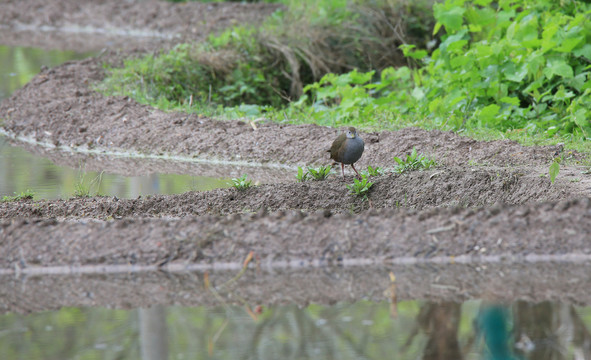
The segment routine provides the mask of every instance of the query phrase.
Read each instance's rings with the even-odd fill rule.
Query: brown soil
[[[11,137],[45,144],[29,148],[60,163],[78,165],[81,158],[94,169],[131,175],[155,170],[218,176],[227,168],[210,163],[214,160],[242,166],[238,171],[256,174],[268,183],[242,192],[232,189],[133,199],[101,197],[48,201],[0,202],[0,269],[5,273],[32,274],[41,269],[114,265],[160,267],[193,265],[238,264],[253,250],[263,266],[305,267],[310,272],[309,266],[327,263],[394,263],[397,272],[410,274],[401,281],[402,297],[479,297],[487,294],[500,299],[529,296],[523,284],[544,284],[543,270],[536,274],[532,269],[550,267],[550,274],[560,273],[548,263],[524,266],[519,261],[528,256],[591,260],[590,179],[575,167],[563,167],[555,185],[545,176],[549,163],[560,147],[525,147],[510,141],[479,142],[453,133],[410,128],[397,131],[361,132],[367,147],[357,168],[371,166],[393,167],[393,156],[403,156],[414,147],[438,161],[436,169],[398,175],[392,174],[371,178],[375,183],[366,201],[350,194],[344,185],[353,182],[350,168],[346,179],[333,175],[328,181],[295,183],[295,166],[329,164],[327,150],[340,129],[308,125],[289,125],[260,121],[256,127],[241,121],[222,121],[194,115],[156,110],[124,97],[105,97],[93,91],[91,86],[104,77],[102,63],[120,61],[122,43],[128,53],[168,47],[177,41],[196,40],[236,22],[256,22],[277,8],[270,5],[224,4],[99,1],[51,1],[29,0],[0,2],[0,42],[6,42],[5,34],[23,34],[23,28],[38,34],[48,26],[51,31],[43,34],[46,47],[64,48],[93,37],[100,46],[109,46],[100,57],[67,63],[52,69],[44,69],[31,82],[0,104],[0,124]],[[414,268],[395,265],[407,258],[432,263],[453,261],[451,257],[469,262],[484,258],[494,270],[482,278],[458,265],[440,271],[448,276],[451,293],[432,291],[433,273],[428,277],[413,274]],[[306,291],[298,302],[364,298],[368,293],[381,294],[388,285],[385,269],[376,268],[377,278],[348,295],[342,293],[351,282],[358,283],[365,270],[339,269],[344,277],[316,296]],[[256,302],[284,302],[306,286],[306,272],[274,277],[273,272],[249,280],[257,284],[249,298]],[[72,292],[70,279],[41,278],[32,289],[21,290],[18,280],[0,290],[0,309],[30,311],[43,307],[37,303],[17,304],[14,296],[43,296],[53,288]],[[576,286],[565,292],[566,278],[557,276],[545,286],[553,288],[535,299],[557,299],[589,303],[588,294],[580,295]],[[105,304],[95,297],[79,295],[94,292],[85,286],[104,286],[99,278],[74,280],[79,292],[61,305]],[[125,152],[155,158],[146,163],[136,158],[112,157],[103,152]],[[63,36],[68,29],[85,25],[92,29],[81,35]],[[158,274],[147,274],[147,291],[160,284]],[[502,269],[511,269],[511,281],[496,277]],[[323,276],[310,280],[314,289],[323,288]],[[144,305],[138,294],[124,306]],[[153,295],[153,302],[184,302]],[[158,155],[183,158],[185,162],[157,159]],[[164,286],[177,294],[176,280]],[[139,36],[132,31],[150,32],[155,37]],[[273,296],[264,284],[282,292]],[[574,269],[589,269],[587,261]],[[520,273],[529,273],[526,281],[518,278]],[[491,281],[491,286],[480,286],[482,280]],[[111,302],[123,307],[116,295]],[[95,29],[109,29],[107,36]],[[134,36],[120,38],[122,31]],[[12,36],[22,42],[29,37]],[[47,307],[60,306],[47,300]],[[187,304],[212,302],[205,299]]]

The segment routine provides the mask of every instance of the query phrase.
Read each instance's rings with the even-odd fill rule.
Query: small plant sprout
[[[1,202],[19,201],[22,200],[32,200],[35,194],[32,190],[28,189],[26,190],[21,192],[17,194],[16,191],[14,194],[16,195],[12,196],[3,196],[1,200]]]
[[[302,168],[303,167],[298,167],[298,172],[296,176],[296,178],[298,182],[303,182],[307,180],[308,176],[309,173]]]
[[[354,183],[352,184],[346,185],[348,189],[349,189],[351,193],[360,197],[363,197],[363,199],[367,199],[367,196],[370,189],[373,185],[374,184],[373,182],[369,182],[366,175],[362,175],[362,179],[360,180],[356,178],[354,179]]]
[[[552,184],[554,184],[557,175],[558,175],[560,168],[560,163],[561,159],[560,157],[556,157],[552,163],[549,168],[549,173],[550,179]]]
[[[247,174],[245,174],[239,178],[233,178],[231,179],[232,185],[236,190],[242,191],[247,189],[252,185],[252,181],[251,180],[247,180]]]
[[[321,166],[317,168],[314,168],[308,167],[308,174],[312,176],[315,180],[320,181],[326,179],[331,172],[332,167],[329,165],[325,166]]]
[[[435,161],[426,157],[425,155],[417,153],[416,148],[413,147],[411,154],[407,156],[405,160],[400,159],[402,158],[393,157],[397,164],[394,168],[394,172],[403,173],[408,171],[421,170],[425,170],[430,168],[436,165]]]
[[[375,168],[371,166],[368,166],[367,171],[364,171],[363,173],[369,176],[379,176],[384,174],[384,169],[378,166],[375,167]]]

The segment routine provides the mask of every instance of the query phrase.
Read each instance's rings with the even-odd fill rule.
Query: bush
[[[429,57],[425,50],[418,50],[411,44],[402,47],[406,55],[422,62],[424,67],[416,69],[406,67],[384,69],[377,78],[375,72],[353,72],[342,75],[327,74],[318,82],[305,88],[307,96],[292,106],[292,110],[325,124],[356,123],[372,123],[404,116],[410,117],[418,123],[430,122],[434,125],[458,130],[464,128],[489,128],[502,131],[515,130],[544,134],[547,138],[559,134],[577,134],[587,138],[591,137],[591,127],[587,119],[591,111],[591,85],[589,66],[591,59],[591,23],[588,19],[591,12],[591,5],[576,1],[532,1],[448,0],[434,5],[434,15],[437,21],[434,31],[446,30],[441,45]],[[311,100],[311,108],[305,105]]]

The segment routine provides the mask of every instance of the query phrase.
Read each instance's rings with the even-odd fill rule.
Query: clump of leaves
[[[12,196],[4,196],[1,201],[3,202],[7,202],[25,200],[32,200],[35,194],[33,190],[28,189],[26,190],[21,192],[17,194],[16,191],[14,194],[16,195]]]
[[[326,179],[331,172],[332,167],[329,165],[325,166],[321,166],[317,168],[314,168],[308,167],[308,172],[314,179],[315,180],[320,181]]]
[[[296,176],[296,178],[298,182],[303,182],[307,180],[309,174],[308,171],[303,171],[305,170],[301,167],[298,167],[298,172]]]
[[[367,199],[367,196],[371,187],[372,187],[374,183],[369,181],[368,182],[367,176],[363,175],[362,174],[362,179],[360,180],[356,178],[355,177],[354,182],[355,183],[346,185],[352,194],[356,195],[363,198],[363,199]]]
[[[435,161],[426,157],[424,154],[419,154],[413,146],[411,154],[407,156],[404,160],[398,157],[393,157],[397,164],[394,168],[394,172],[399,173],[403,173],[408,171],[421,170],[425,170],[430,168],[436,165]]]
[[[317,168],[308,167],[306,172],[302,167],[298,167],[298,172],[296,178],[299,182],[303,182],[311,178],[314,180],[319,181],[326,179],[330,175],[332,168],[329,164],[326,166],[321,166]]]
[[[368,167],[367,171],[363,171],[363,173],[368,175],[369,176],[379,176],[384,174],[384,169],[378,166],[376,167],[368,166]]]
[[[247,174],[245,174],[239,178],[233,178],[231,179],[232,185],[236,190],[242,191],[247,189],[252,186],[252,181],[247,179]]]

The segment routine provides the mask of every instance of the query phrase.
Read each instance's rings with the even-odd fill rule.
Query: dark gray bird
[[[360,179],[361,177],[353,164],[360,159],[364,150],[364,141],[359,137],[355,128],[350,126],[347,131],[336,138],[328,152],[330,152],[330,158],[339,163],[341,163],[342,173],[344,178],[344,164],[351,165],[353,169],[357,174]]]

